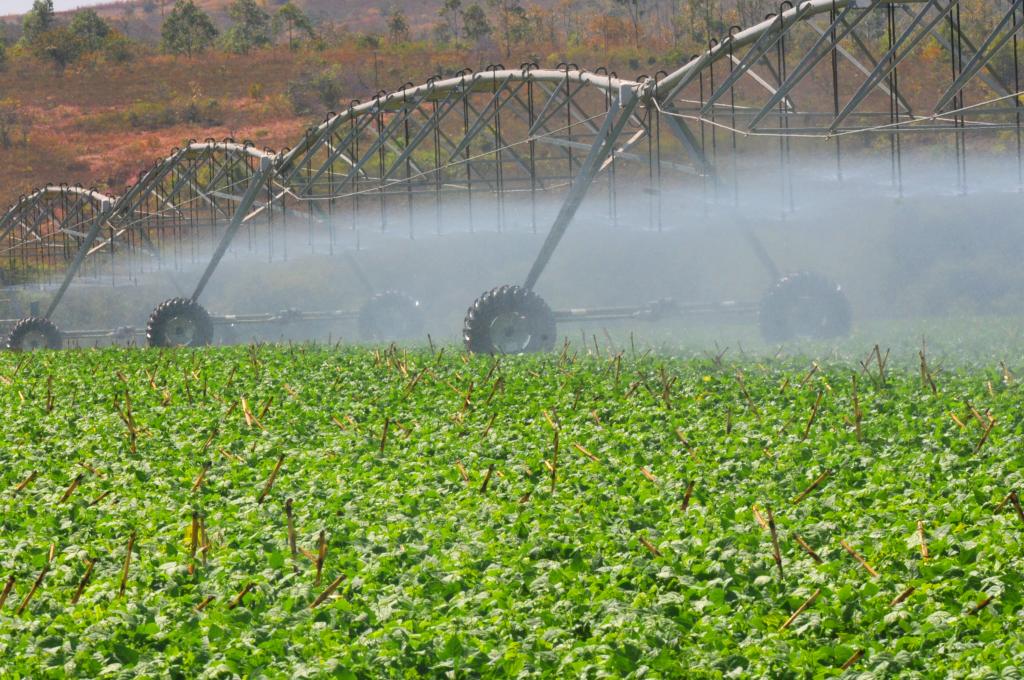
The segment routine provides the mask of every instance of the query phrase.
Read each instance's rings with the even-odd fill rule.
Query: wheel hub
[[[189,317],[181,316],[174,316],[169,319],[165,327],[165,335],[168,342],[173,345],[182,346],[187,346],[191,344],[195,337],[197,330],[195,321]]]
[[[532,339],[533,333],[530,321],[525,315],[515,312],[508,312],[495,317],[490,326],[490,337],[495,348],[501,353],[510,354],[525,352]]]

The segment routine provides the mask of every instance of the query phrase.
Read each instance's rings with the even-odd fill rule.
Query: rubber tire
[[[22,344],[26,335],[30,332],[37,331],[43,333],[46,339],[46,348],[50,350],[63,350],[63,335],[54,323],[48,319],[41,317],[29,317],[21,320],[16,324],[7,337],[5,344],[6,349],[17,352],[26,351]]]
[[[162,303],[155,308],[148,320],[146,336],[148,347],[175,347],[167,339],[165,333],[166,323],[172,318],[178,316],[191,317],[195,323],[197,331],[192,341],[186,347],[199,347],[206,346],[212,343],[214,334],[213,324],[208,313],[203,307],[193,300],[185,298],[173,298]]]
[[[803,272],[788,275],[777,282],[762,300],[759,313],[759,323],[762,336],[766,342],[776,344],[800,338],[825,340],[849,336],[852,326],[852,311],[848,300],[839,285],[815,273]],[[812,327],[799,328],[800,319],[793,318],[795,314],[809,303],[815,305],[815,320]]]
[[[365,342],[386,342],[416,338],[422,333],[424,326],[423,316],[419,301],[404,293],[397,291],[386,291],[373,296],[363,305],[359,312],[358,325],[360,335]],[[404,326],[396,337],[381,326],[381,315],[396,313],[401,315]]]
[[[533,330],[529,342],[519,353],[534,353],[551,351],[554,347],[557,339],[557,327],[554,315],[545,301],[533,291],[514,285],[504,285],[487,292],[480,296],[468,310],[464,320],[463,338],[466,349],[470,352],[480,354],[499,354],[503,353],[494,343],[491,337],[491,325],[499,315],[515,312],[525,317],[531,325]]]

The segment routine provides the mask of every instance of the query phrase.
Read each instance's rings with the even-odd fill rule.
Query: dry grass
[[[144,56],[123,66],[91,61],[59,73],[48,64],[28,59],[15,60],[0,75],[1,104],[17,112],[10,148],[0,147],[0,206],[7,206],[20,195],[46,182],[80,183],[118,194],[137,174],[185,140],[230,137],[250,140],[260,146],[279,148],[292,143],[313,120],[297,116],[285,95],[287,84],[301,74],[350,63],[365,76],[354,81],[338,103],[369,94],[373,86],[373,57],[344,47],[316,53],[277,48],[249,55],[210,53],[191,60],[161,55]],[[461,54],[412,54],[381,56],[380,78],[382,87],[398,86],[406,78],[425,78],[437,68],[464,62]],[[217,112],[215,121],[132,127],[127,118],[133,107],[162,106],[179,109],[191,101],[214,102]]]

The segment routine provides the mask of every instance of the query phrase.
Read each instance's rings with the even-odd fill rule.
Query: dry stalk
[[[924,522],[918,519],[917,526],[919,541],[919,545],[922,559],[926,560],[929,559],[929,551],[925,533]]]
[[[981,438],[977,444],[974,450],[974,454],[977,454],[985,444],[992,430],[996,426],[997,420],[993,418],[990,418],[989,422]]]
[[[798,616],[813,604],[819,596],[822,590],[818,589],[800,605],[780,628],[780,631],[789,628],[794,623]]]
[[[203,465],[202,469],[193,484],[191,488],[191,493],[197,491],[201,486],[207,473],[211,467],[211,463],[207,460]]]
[[[687,487],[685,491],[683,500],[681,508],[683,512],[686,512],[688,508],[690,503],[695,482],[692,480],[688,482]]]
[[[744,381],[742,372],[737,371],[736,376],[737,381],[742,392],[752,413],[757,415],[759,412],[752,398],[747,389]]]
[[[125,559],[123,565],[121,581],[120,581],[118,597],[123,597],[125,593],[131,560],[132,552],[136,539],[136,533],[133,531],[130,535],[128,542]]]
[[[0,609],[2,609],[12,590],[15,583],[15,575],[10,575],[3,589],[2,593],[0,593]]]
[[[922,385],[930,387],[933,395],[937,394],[937,387],[928,366],[926,355],[926,344],[923,339],[922,348],[919,352],[920,362],[920,369]]]
[[[1010,500],[1014,507],[1017,515],[1020,521],[1024,524],[1024,510],[1022,507],[1017,491],[1012,491],[1009,496]]]
[[[791,502],[795,505],[799,504],[803,500],[827,479],[831,472],[830,470],[826,470],[817,478],[801,493]]]
[[[386,445],[390,423],[390,417],[386,417],[382,430],[382,433],[379,446],[379,452],[383,454]]]
[[[802,435],[801,440],[802,441],[806,440],[809,436],[810,430],[818,413],[823,397],[823,392],[819,391],[816,400],[809,418]]]
[[[204,566],[206,565],[209,551],[212,545],[205,527],[205,517],[200,514],[199,523],[200,547]]]
[[[841,670],[846,670],[850,668],[858,662],[862,658],[865,653],[863,649],[858,649],[853,653],[845,663],[841,666]]]
[[[600,462],[598,458],[591,453],[588,449],[577,443],[573,443],[573,447],[579,451],[595,462]]]
[[[844,540],[842,538],[840,541],[841,546],[853,557],[874,577],[879,577],[879,573],[858,553]]]
[[[261,408],[259,413],[258,420],[262,420],[267,414],[271,405],[272,405],[274,399],[273,396],[269,396]]]
[[[802,537],[797,534],[794,534],[795,539],[800,546],[815,562],[819,564],[823,563],[822,559],[809,545]]]
[[[37,578],[29,591],[16,611],[16,615],[19,616],[26,610],[31,600],[43,581],[50,568],[50,563],[49,559],[40,572]]]
[[[195,574],[195,559],[199,543],[200,536],[199,515],[197,511],[193,511],[191,516],[190,537],[190,561],[188,571],[190,575]]]
[[[665,403],[667,409],[672,410],[672,405],[670,395],[670,390],[675,383],[677,378],[675,376],[669,381],[664,365],[660,366],[660,374],[662,386],[662,397]]]
[[[768,525],[771,537],[773,549],[773,558],[778,568],[780,574],[780,578],[784,577],[783,566],[774,516],[770,506],[766,506],[766,510],[768,515]]]
[[[894,608],[903,602],[907,599],[916,591],[915,587],[911,586],[906,589],[889,603],[890,608]]]
[[[495,466],[492,462],[489,466],[485,474],[480,490],[480,494],[486,493],[488,485],[494,470]]]
[[[76,476],[59,500],[57,504],[63,504],[72,494],[79,485],[85,474],[83,473]]]
[[[255,583],[249,581],[235,597],[228,607],[229,610],[233,610],[242,604],[244,597],[255,587]]]
[[[994,599],[994,596],[988,596],[969,611],[968,614],[972,616],[980,613],[984,609],[991,604]]]
[[[316,558],[316,576],[315,585],[320,585],[323,567],[327,553],[327,544],[324,530],[319,531],[318,544],[318,552]]]
[[[13,493],[16,495],[23,491],[37,476],[37,471],[34,470],[29,473],[29,475],[15,488]]]
[[[643,545],[653,556],[660,557],[663,555],[647,538],[643,536],[639,536],[638,538]]]
[[[820,368],[817,362],[812,362],[812,367],[801,381],[797,389],[802,389],[810,380],[819,369]]]
[[[756,504],[753,504],[752,509],[753,515],[756,520],[764,530],[768,530],[769,528],[768,524],[760,512]]]
[[[1002,370],[1003,380],[1004,384],[1009,387],[1014,385],[1014,376],[1012,372],[1008,369],[1004,361],[1001,360],[999,363]]]
[[[88,507],[92,507],[97,505],[101,502],[108,496],[112,493],[112,489],[104,492],[98,496],[90,502]]]
[[[336,580],[331,583],[325,591],[318,596],[310,606],[310,609],[314,609],[324,602],[338,588],[345,578],[345,575],[341,575]]]
[[[74,605],[78,602],[91,577],[96,560],[94,559],[90,559],[87,564],[87,568],[85,573],[80,581],[74,594],[71,600],[71,604]]]
[[[285,458],[285,454],[281,454],[278,459],[257,501],[258,504],[262,504],[272,488],[275,482],[276,478]]]
[[[294,526],[293,509],[293,500],[288,498],[285,504],[285,508],[287,524],[287,530],[288,542],[291,556],[295,558],[297,554],[297,548],[296,535]]]
[[[558,459],[559,449],[559,430],[555,428],[553,435],[553,449],[554,447],[553,460],[551,466],[551,490],[552,496],[555,492],[557,480]]]

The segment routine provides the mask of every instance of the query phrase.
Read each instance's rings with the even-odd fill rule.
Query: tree
[[[462,0],[444,0],[442,7],[439,11],[439,15],[451,38],[457,43],[461,36],[460,29],[460,22],[462,15]]]
[[[76,38],[82,51],[87,52],[95,52],[103,48],[105,42],[111,33],[111,27],[93,10],[87,9],[77,12],[74,16],[68,27],[69,32]]]
[[[234,24],[224,35],[224,44],[227,50],[242,54],[247,53],[252,49],[266,46],[272,43],[271,16],[252,0],[234,0],[227,11]]]
[[[409,26],[406,16],[400,9],[396,8],[390,13],[387,24],[390,42],[394,44],[408,42],[410,37]]]
[[[274,27],[275,33],[280,33],[283,29],[287,32],[289,48],[297,49],[298,43],[295,38],[296,34],[304,34],[308,37],[313,37],[313,26],[307,15],[289,0],[278,11],[274,17]]]
[[[67,27],[57,26],[36,38],[31,45],[31,52],[38,57],[52,61],[57,68],[62,70],[78,59],[85,50],[82,40]]]
[[[646,11],[646,0],[616,0],[616,3],[624,7],[632,27],[633,35],[634,47],[639,47],[639,28],[640,22]]]
[[[497,11],[498,25],[505,48],[506,58],[510,58],[512,44],[522,41],[528,34],[528,24],[525,10],[517,0],[488,0],[488,4]]]
[[[55,16],[53,0],[34,0],[32,7],[25,15],[22,22],[23,32],[23,40],[26,45],[31,45],[35,43],[55,26]]]
[[[4,41],[0,40],[0,72],[4,69],[6,65],[6,46]]]
[[[217,30],[209,16],[195,5],[194,0],[177,0],[174,7],[163,24],[161,31],[163,48],[168,52],[174,54],[185,54],[190,58],[195,54],[203,51],[212,45],[218,34]]]
[[[483,9],[478,3],[475,2],[462,13],[463,31],[466,38],[474,42],[478,43],[490,36],[492,32],[492,28]]]

